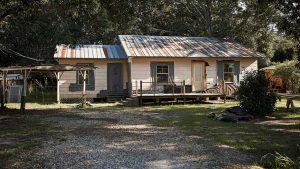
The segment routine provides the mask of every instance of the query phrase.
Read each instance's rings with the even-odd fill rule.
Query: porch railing
[[[184,95],[187,93],[192,93],[196,92],[192,90],[192,86],[191,84],[187,84],[185,80],[177,82],[172,81],[168,83],[160,83],[145,81],[135,81],[132,87],[132,94],[136,96],[142,95],[145,94],[151,94],[155,96],[157,94],[179,94]],[[223,94],[227,96],[233,96],[237,90],[237,87],[233,84],[225,83],[223,80],[220,84],[202,91],[197,91],[199,94],[199,92],[206,93]]]
[[[136,96],[144,94],[153,94],[153,95],[165,93],[163,94],[183,94],[187,92],[192,92],[192,87],[190,84],[186,84],[185,80],[182,81],[178,82],[160,83],[145,81],[135,81],[133,85],[132,91],[133,95],[137,95]]]
[[[235,94],[237,90],[237,86],[231,83],[227,83],[223,81],[221,82],[217,85],[216,85],[213,87],[207,89],[206,92],[207,93],[221,93],[229,97],[233,97]]]

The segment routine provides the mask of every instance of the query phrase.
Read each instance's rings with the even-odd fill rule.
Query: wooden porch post
[[[183,104],[187,103],[186,102],[185,93],[186,93],[185,80],[183,80]]]
[[[226,96],[226,92],[227,94],[225,79],[223,82],[223,92]]]
[[[82,107],[85,108],[86,108],[86,98],[87,100],[86,95],[86,70],[84,70],[83,75],[83,84],[82,99]]]
[[[136,80],[135,83],[136,90],[135,93],[136,91],[136,96],[138,96],[138,82]]]
[[[142,81],[140,81],[140,93],[139,104],[141,107],[143,103],[142,102],[142,93],[143,95],[142,88]]]
[[[226,102],[227,88],[226,85],[225,80],[223,80],[223,87],[224,101],[224,105]]]
[[[28,73],[26,69],[24,70],[23,83],[23,87],[21,101],[21,105],[20,110],[21,108],[21,113],[25,113],[26,101],[27,85],[27,81]]]

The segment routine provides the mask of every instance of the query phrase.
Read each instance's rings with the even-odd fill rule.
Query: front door
[[[193,61],[192,64],[192,81],[193,91],[198,91],[205,90],[205,62],[199,61]]]
[[[121,63],[108,63],[107,68],[107,81],[108,95],[122,95],[124,94],[123,89],[123,68]]]

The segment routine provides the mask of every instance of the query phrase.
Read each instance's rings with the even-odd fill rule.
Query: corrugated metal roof
[[[68,58],[85,59],[91,59],[89,58],[97,59],[101,59],[105,58],[112,59],[125,59],[128,57],[127,56],[121,45],[78,45],[74,46],[68,45],[57,45],[56,47],[57,51],[54,56],[54,58],[64,59]]]
[[[170,36],[155,36],[133,35],[119,35],[120,42],[126,52],[127,56],[148,57],[263,57],[263,55],[257,52],[251,50],[239,44],[208,37],[192,37]]]

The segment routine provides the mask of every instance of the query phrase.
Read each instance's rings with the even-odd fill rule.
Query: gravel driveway
[[[166,128],[153,126],[146,120],[147,116],[139,112],[132,112],[123,110],[113,111],[91,111],[73,110],[71,113],[59,112],[53,115],[47,116],[43,119],[56,127],[60,127],[60,132],[52,136],[48,136],[41,147],[22,153],[11,166],[13,168],[243,168],[252,168],[246,164],[250,157],[229,147],[223,146],[208,147],[204,144],[196,143],[194,139],[185,135],[179,130],[170,127]]]

